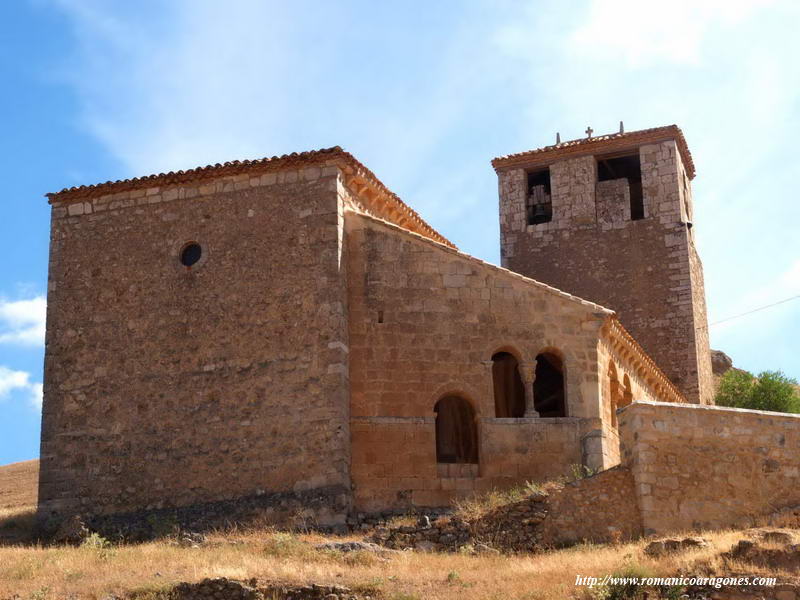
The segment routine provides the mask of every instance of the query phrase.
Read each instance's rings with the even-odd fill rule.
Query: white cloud
[[[43,383],[32,383],[29,390],[30,394],[29,399],[38,410],[41,411],[43,399]]]
[[[21,392],[31,404],[39,410],[41,410],[42,403],[43,387],[41,383],[31,381],[31,376],[29,372],[13,370],[1,365],[0,366],[0,401],[7,400],[15,392]]]
[[[30,299],[11,301],[0,299],[0,343],[39,346],[44,345],[46,313],[46,297],[38,296]]]
[[[668,2],[643,2],[639,0],[595,0],[591,5],[587,20],[573,32],[570,38],[574,50],[601,59],[621,60],[629,66],[638,67],[649,66],[655,63],[670,63],[682,65],[697,65],[701,60],[703,42],[709,28],[736,25],[757,9],[770,3],[762,0],[675,0]]]

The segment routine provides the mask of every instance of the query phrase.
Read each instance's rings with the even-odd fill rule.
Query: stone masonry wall
[[[620,467],[615,467],[592,476],[566,484],[561,489],[550,493],[547,518],[542,523],[542,540],[545,545],[568,545],[583,541],[604,542],[637,539],[642,533],[642,520],[637,504],[633,478],[630,470]]]
[[[615,465],[620,463],[620,447],[617,410],[628,403],[638,401],[662,401],[669,397],[656,382],[653,369],[647,368],[637,356],[608,337],[600,339],[598,350],[599,370],[600,376],[604,434],[608,442],[603,448],[606,453],[604,464]],[[614,379],[612,373],[616,374]]]
[[[478,429],[480,440],[480,465],[436,465],[434,416],[420,418],[406,417],[353,417],[351,425],[353,463],[352,468],[357,508],[368,512],[391,509],[447,506],[454,500],[496,488],[503,489],[523,484],[527,481],[543,481],[567,475],[572,464],[581,464],[586,458],[582,450],[591,438],[583,439],[593,421],[575,418],[533,419],[497,419],[490,416],[480,418]]]
[[[347,380],[346,280],[342,261],[342,214],[338,199],[340,170],[325,165],[252,176],[246,173],[191,185],[141,189],[67,205],[53,204],[41,458],[40,511],[106,513],[219,500],[252,494],[340,487],[349,496],[349,395]],[[188,269],[179,262],[180,250],[190,240],[203,245],[203,259]]]
[[[369,511],[400,505],[442,506],[454,498],[478,491],[566,474],[570,464],[581,463],[604,467],[597,365],[598,332],[607,311],[367,216],[347,212],[350,336],[350,380],[352,399],[352,471],[358,508]],[[523,367],[544,349],[554,349],[564,355],[568,417],[551,419],[495,419],[490,357],[500,349],[515,353]],[[455,392],[471,402],[478,419],[480,465],[436,465],[434,406],[439,399]]]
[[[730,408],[643,402],[637,402],[620,411],[620,428],[623,452],[623,463],[631,469],[636,485],[636,491],[646,533],[686,529],[715,528],[730,526],[750,526],[755,517],[800,504],[800,416]]]
[[[691,231],[686,224],[691,207],[690,189],[675,141],[664,141],[639,147],[644,195],[645,219],[630,221],[629,190],[626,180],[598,182],[595,156],[582,156],[557,161],[550,165],[553,221],[527,226],[525,216],[526,170],[519,166],[499,170],[501,249],[503,266],[537,280],[607,307],[617,312],[622,323],[691,402],[710,402],[712,393],[701,263],[695,250]]]
[[[695,336],[694,340],[695,346],[694,354],[696,358],[698,386],[701,391],[701,396],[705,396],[705,403],[713,404],[713,396],[715,387],[711,364],[711,359],[709,333],[705,292],[703,266],[695,243],[693,199],[690,179],[679,152],[676,157],[680,205],[680,220],[691,225],[687,227],[688,248],[687,253],[689,272],[689,281],[691,288],[691,305],[693,309],[693,315]]]

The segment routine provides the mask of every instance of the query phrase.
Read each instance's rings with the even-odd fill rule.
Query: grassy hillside
[[[31,460],[12,464],[0,466],[0,552],[4,551],[2,545],[15,544],[30,537],[30,531],[34,524],[34,520],[38,489],[39,460]],[[3,581],[3,562],[0,558],[0,581]],[[0,598],[6,597],[0,593]]]
[[[37,490],[39,470],[39,460],[31,460],[0,466],[0,510],[34,506],[37,501]]]

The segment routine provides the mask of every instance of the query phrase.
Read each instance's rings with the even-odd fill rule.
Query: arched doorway
[[[434,408],[435,413],[436,451],[437,463],[459,463],[478,464],[478,443],[477,426],[474,409],[468,401],[458,396],[446,396],[438,401]]]
[[[492,372],[495,406],[495,416],[499,418],[520,418],[525,416],[525,390],[520,374],[516,357],[508,352],[497,352],[492,357]]]
[[[534,407],[541,417],[567,417],[565,391],[565,383],[563,359],[553,351],[546,351],[536,356],[536,368],[534,384]]]

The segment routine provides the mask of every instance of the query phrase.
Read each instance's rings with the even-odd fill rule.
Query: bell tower
[[[501,253],[503,267],[615,310],[622,323],[692,403],[712,403],[713,392],[702,264],[694,244],[691,183],[696,171],[682,131],[675,125],[593,137],[590,127],[586,137],[495,159],[491,162],[499,177]]]

